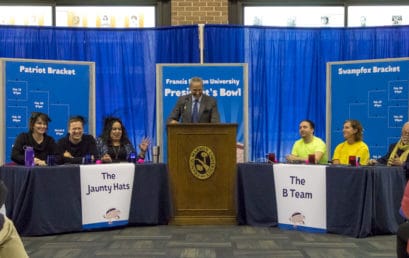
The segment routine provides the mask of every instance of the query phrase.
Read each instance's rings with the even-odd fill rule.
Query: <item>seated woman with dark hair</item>
[[[115,162],[128,161],[130,154],[134,152],[138,159],[144,159],[146,151],[151,141],[147,138],[142,139],[142,141],[139,145],[140,151],[139,155],[136,155],[136,151],[129,139],[125,128],[122,122],[119,118],[115,117],[109,117],[104,120],[104,126],[103,131],[101,135],[97,140],[97,147],[99,156],[102,162],[108,163]]]
[[[47,165],[46,161],[48,155],[55,155],[55,162],[60,165],[61,161],[61,155],[59,154],[57,146],[53,138],[46,134],[48,128],[48,124],[51,120],[48,115],[43,113],[37,112],[33,112],[30,118],[29,123],[29,132],[19,134],[15,140],[12,150],[11,159],[18,164],[23,165],[25,164],[25,148],[29,146],[33,147],[35,155],[34,164],[41,166]]]

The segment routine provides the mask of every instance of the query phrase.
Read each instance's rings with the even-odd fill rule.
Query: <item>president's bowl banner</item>
[[[203,94],[211,96],[217,99],[218,108],[220,115],[221,123],[234,123],[238,124],[237,133],[237,144],[244,149],[244,159],[248,158],[248,116],[247,109],[248,105],[247,84],[247,64],[238,64],[231,63],[227,64],[157,64],[157,127],[158,145],[161,145],[163,151],[161,157],[163,161],[167,160],[166,153],[167,155],[166,121],[176,102],[179,97],[190,94],[189,86],[191,77],[200,77],[203,81]]]

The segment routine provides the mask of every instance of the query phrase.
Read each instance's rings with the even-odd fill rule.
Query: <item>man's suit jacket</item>
[[[200,102],[199,115],[199,123],[220,123],[220,118],[217,106],[217,102],[215,98],[203,94]],[[191,94],[184,96],[179,98],[175,106],[172,111],[167,120],[168,124],[172,120],[180,121],[182,123],[192,123],[192,96]]]

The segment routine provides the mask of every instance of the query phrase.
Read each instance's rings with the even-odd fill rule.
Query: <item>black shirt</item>
[[[25,164],[25,152],[24,147],[29,146],[33,147],[35,154],[35,158],[42,160],[47,161],[47,155],[54,155],[56,156],[55,160],[57,164],[61,164],[61,157],[56,144],[53,138],[45,134],[43,141],[39,144],[35,141],[33,137],[31,131],[26,133],[20,133],[15,140],[12,150],[11,159],[18,164],[23,165]]]
[[[92,135],[83,135],[81,141],[77,144],[72,143],[69,139],[69,133],[65,137],[60,139],[57,144],[60,153],[62,154],[64,163],[78,164],[82,164],[82,159],[88,154],[93,155],[95,160],[97,157],[97,152],[96,141]],[[75,158],[68,158],[63,156],[65,151],[67,151]]]

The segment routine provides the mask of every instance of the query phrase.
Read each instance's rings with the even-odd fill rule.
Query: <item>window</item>
[[[130,6],[80,6],[82,7],[74,6],[66,6],[62,7],[56,7],[56,26],[85,27],[95,27],[128,28],[155,27],[155,7],[153,6],[134,7]]]
[[[344,27],[344,7],[328,7],[296,6],[298,7],[280,6],[275,7],[269,6],[258,6],[256,7],[244,7],[244,25],[253,25],[276,26],[303,27]]]
[[[393,26],[401,25],[405,25],[409,24],[409,6],[348,6],[348,26],[354,27],[373,26],[386,26],[395,25]]]
[[[52,26],[52,6],[4,6],[2,5],[0,9],[0,25],[16,25],[37,26]]]

